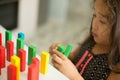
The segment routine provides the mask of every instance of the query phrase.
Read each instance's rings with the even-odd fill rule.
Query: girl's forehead
[[[114,9],[112,8],[113,5],[111,4],[111,2],[109,2],[110,0],[95,0],[95,3],[94,3],[94,10],[95,10],[95,12],[99,12],[104,15],[105,18],[106,17],[111,24],[114,24],[115,19],[114,18],[115,17],[115,12],[114,12]],[[114,3],[114,0],[113,0]],[[112,1],[112,0],[111,1]],[[111,7],[110,7],[111,6]]]
[[[104,0],[96,0],[94,6],[94,11],[100,14],[102,17],[109,18],[109,17],[111,13],[111,11],[110,11],[108,6],[107,5]]]
[[[94,4],[94,8],[96,9],[96,8],[101,10],[104,11],[109,12],[109,8],[105,2],[104,0],[96,0]]]

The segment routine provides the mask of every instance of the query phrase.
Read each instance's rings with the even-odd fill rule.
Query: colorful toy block
[[[12,32],[8,30],[6,30],[5,33],[5,46],[7,42],[7,40],[12,40]]]
[[[35,58],[32,58],[32,64],[29,65],[28,70],[28,80],[34,80],[32,79],[36,80],[39,80],[39,59]]]
[[[28,68],[28,80],[34,80],[35,76],[36,78],[35,73],[36,75],[35,68],[35,64],[30,64]]]
[[[10,64],[7,68],[7,80],[17,80],[17,76],[16,73],[17,75],[17,70],[16,66]]]
[[[58,51],[64,54],[65,49],[64,46],[60,45],[57,47],[57,49]]]
[[[18,34],[18,38],[20,38],[24,40],[25,38],[25,37],[24,33],[20,32]]]
[[[24,40],[20,38],[17,38],[17,46],[16,55],[18,55],[18,50],[20,49],[24,49]]]
[[[28,47],[28,64],[29,66],[32,62],[32,58],[35,58],[36,56],[36,47],[32,45]]]
[[[42,74],[47,74],[48,73],[48,69],[49,59],[50,56],[48,52],[42,52],[41,54],[41,58],[40,71]]]
[[[2,45],[2,33],[0,33],[0,45]]]
[[[0,76],[1,74],[1,67],[0,69]]]
[[[9,40],[7,42],[7,59],[10,63],[11,57],[12,56],[14,55],[14,42]]]
[[[25,71],[26,65],[26,51],[22,49],[19,49],[18,52],[18,56],[20,59],[20,70],[21,72]]]
[[[12,56],[11,59],[11,64],[15,66],[16,66],[17,70],[17,80],[20,80],[20,58],[16,56]]]
[[[0,46],[0,68],[5,68],[5,48],[2,46]]]
[[[64,53],[65,56],[68,57],[72,49],[72,46],[71,45],[67,45],[67,46]]]
[[[32,58],[32,64],[35,64],[35,72],[37,73],[34,74],[35,76],[34,80],[39,80],[39,64],[40,66],[39,62],[40,63],[38,58]]]
[[[2,43],[2,35],[0,32],[0,80],[25,80],[26,78],[26,73],[28,76],[28,80],[39,80],[40,75],[39,72],[43,73],[42,74],[46,74],[48,73],[49,59],[50,56],[48,52],[42,52],[41,55],[41,59],[40,61],[37,57],[36,59],[36,47],[31,45],[32,46],[26,47],[25,45],[25,49],[24,51],[24,40],[25,38],[23,33],[18,33],[18,37],[16,42],[15,40],[16,43],[13,42],[15,38],[14,37],[12,42],[12,32],[8,30],[6,30],[5,33],[5,46],[6,47],[2,46],[3,41]],[[30,65],[26,66],[26,55],[27,55],[26,53],[27,51],[25,51],[28,48],[28,61],[27,65],[28,64]],[[43,75],[40,77],[43,78],[47,78],[45,79],[49,78],[50,74],[48,74],[48,75],[44,77]],[[56,70],[55,71],[53,67],[51,67],[51,71],[50,72],[52,71],[56,73],[57,73]],[[60,47],[60,49],[57,49],[63,52],[65,51],[65,49],[62,51],[63,48]],[[20,77],[20,70],[22,75]],[[25,69],[27,66],[28,70]],[[15,53],[17,55],[14,55],[14,51]],[[15,43],[16,45],[16,46],[14,45]],[[1,69],[4,68],[3,70]],[[6,66],[7,64],[7,68]],[[3,75],[2,73],[3,71]],[[17,49],[14,49],[15,48]],[[8,53],[5,53],[6,52]],[[6,58],[8,59],[5,59]],[[8,61],[5,61],[6,60]],[[26,72],[23,72],[24,71]],[[58,76],[59,78],[59,75]]]
[[[67,57],[68,57],[72,49],[72,46],[71,45],[67,45],[66,49],[63,47],[65,46],[59,45],[57,48],[58,51],[62,53]]]

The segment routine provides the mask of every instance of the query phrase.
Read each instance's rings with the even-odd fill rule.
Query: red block
[[[0,45],[2,45],[2,33],[0,33]]]
[[[29,65],[28,70],[28,80],[39,80],[39,59],[38,58],[34,58],[32,59],[32,63],[33,64]]]
[[[5,48],[2,46],[0,46],[0,68],[4,68],[5,66]]]
[[[11,59],[11,56],[15,55],[14,54],[14,42],[9,40],[7,42],[7,59],[10,63]]]
[[[28,68],[28,80],[35,80],[36,75],[35,77],[36,74],[35,69],[35,64],[30,64]]]
[[[16,66],[10,64],[7,68],[7,80],[17,80],[17,70]]]
[[[35,70],[36,74],[35,77],[36,75],[35,80],[39,80],[39,59],[37,58],[33,58],[32,60],[32,64],[35,64]]]
[[[20,59],[20,70],[21,72],[25,71],[26,63],[26,51],[22,49],[19,49],[18,52],[18,56]]]
[[[1,74],[1,67],[0,69],[0,76]]]

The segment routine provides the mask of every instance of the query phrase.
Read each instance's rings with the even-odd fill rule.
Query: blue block
[[[25,38],[25,37],[24,33],[20,32],[18,34],[18,38],[20,38],[24,40]]]

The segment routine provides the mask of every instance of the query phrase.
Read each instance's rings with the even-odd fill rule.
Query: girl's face
[[[97,44],[108,45],[110,44],[110,33],[112,25],[110,23],[108,19],[109,15],[110,17],[110,13],[109,9],[104,1],[105,0],[96,0],[94,6],[94,13],[92,25],[92,34],[94,39]]]

